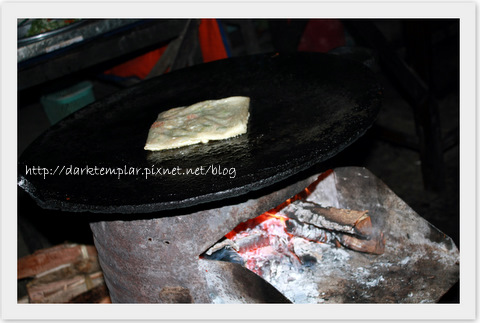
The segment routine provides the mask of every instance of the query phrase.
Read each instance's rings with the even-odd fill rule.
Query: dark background
[[[329,167],[352,166],[364,166],[381,179],[401,198],[421,216],[452,238],[459,248],[459,20],[424,19],[420,20],[327,20],[241,19],[243,20],[220,20],[232,56],[262,53],[289,52],[300,50],[329,52],[360,61],[374,70],[384,87],[383,107],[374,126],[358,141],[324,164]],[[18,152],[19,156],[32,141],[51,125],[40,103],[41,96],[82,80],[92,81],[95,98],[99,100],[142,80],[135,78],[114,78],[105,76],[104,71],[118,64],[166,44],[176,36],[175,30],[182,31],[185,19],[166,27],[156,21],[144,21],[56,52],[19,63],[18,122]],[[42,248],[65,242],[93,243],[87,219],[60,212],[41,210],[23,190],[18,189],[18,258]],[[202,62],[194,36],[179,53],[177,69]],[[169,28],[170,38],[145,43],[145,35],[159,28]],[[129,43],[133,50],[120,53],[113,45],[110,52],[101,46],[109,41],[113,44]],[[440,302],[459,303],[458,283]],[[19,283],[19,297],[25,294],[24,281]],[[92,62],[98,48],[98,61]],[[72,57],[78,62],[72,66]]]

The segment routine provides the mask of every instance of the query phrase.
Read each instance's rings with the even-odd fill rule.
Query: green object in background
[[[41,97],[40,101],[49,120],[52,125],[74,112],[95,101],[94,95],[92,90],[93,86],[91,82],[87,81],[83,81],[75,85],[63,90],[43,96]]]
[[[74,22],[78,21],[78,19],[34,19],[30,21],[30,27],[26,35],[28,37],[34,36],[43,33],[61,28],[66,26]],[[21,25],[24,22],[22,21]]]

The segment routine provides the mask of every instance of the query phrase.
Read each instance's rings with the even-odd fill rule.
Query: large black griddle
[[[85,211],[107,213],[145,213],[190,206],[237,196],[271,185],[335,155],[357,139],[372,125],[379,110],[381,91],[373,73],[361,64],[332,55],[315,53],[297,53],[293,54],[259,55],[227,59],[199,65],[169,73],[134,86],[106,99],[94,103],[53,126],[28,147],[19,160],[19,185],[25,190],[44,208],[71,211]],[[158,152],[150,152],[143,149],[149,129],[159,112],[175,107],[189,105],[200,101],[238,95],[251,97],[248,133],[235,138]],[[178,175],[145,176],[144,169],[195,169],[202,166],[205,173],[210,165],[229,171],[230,175],[221,176],[210,173],[206,175]],[[86,166],[99,169],[141,169],[137,175],[67,175],[67,170],[86,169]],[[27,167],[41,166],[56,174],[46,176],[27,174]]]

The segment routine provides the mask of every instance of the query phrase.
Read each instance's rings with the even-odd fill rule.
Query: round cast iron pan
[[[236,196],[271,185],[335,155],[361,136],[374,122],[380,106],[380,87],[372,72],[361,64],[332,55],[315,53],[296,53],[294,54],[258,55],[227,59],[178,70],[141,83],[103,100],[95,102],[53,126],[28,147],[19,160],[19,186],[28,192],[42,208],[107,213],[144,213],[186,207]],[[210,99],[219,99],[230,96],[250,96],[250,116],[247,133],[235,138],[158,152],[144,151],[144,146],[150,126],[161,111]],[[211,167],[207,175],[147,175],[145,169],[156,172],[158,168],[183,171],[203,167],[204,174]],[[85,172],[87,166],[94,172],[102,169],[121,169],[135,172],[128,175],[90,175]],[[33,166],[46,168],[50,175],[29,172]],[[219,169],[228,175],[215,175],[211,168]],[[65,175],[69,171],[78,171],[76,175]]]

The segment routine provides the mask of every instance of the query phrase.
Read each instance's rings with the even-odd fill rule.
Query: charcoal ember
[[[205,253],[202,257],[205,259],[223,261],[233,263],[237,263],[243,266],[245,265],[245,262],[243,258],[234,250],[229,246],[226,246],[222,248],[215,251],[210,254]]]
[[[312,266],[317,263],[317,258],[310,254],[306,254],[299,257],[299,258],[302,264],[308,267]]]
[[[312,245],[312,242],[308,241],[303,238],[299,237],[294,237],[291,241],[292,248],[291,249],[293,253],[297,256],[301,264],[308,267],[312,266],[321,261],[323,257],[321,248],[316,248],[316,246]]]
[[[235,242],[238,247],[238,251],[241,253],[251,250],[264,247],[270,245],[270,240],[269,236],[263,233],[253,233],[249,235],[242,237],[237,237],[237,239],[235,239]]]
[[[336,238],[333,233],[313,225],[305,223],[302,223],[298,221],[293,219],[286,220],[286,231],[294,236],[300,237],[308,240],[313,241],[325,243],[334,243]]]

